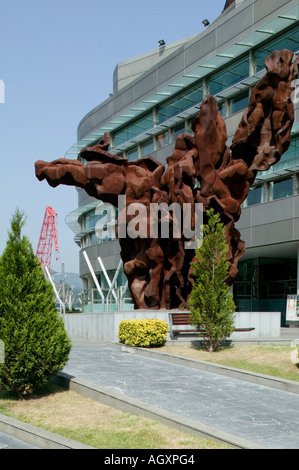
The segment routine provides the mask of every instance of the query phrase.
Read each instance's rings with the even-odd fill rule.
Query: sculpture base
[[[169,314],[181,310],[170,310],[163,309],[159,310],[139,310],[109,313],[94,313],[64,314],[65,329],[72,340],[89,341],[118,341],[118,330],[119,324],[122,320],[131,319],[136,319],[157,318],[165,321],[170,324]],[[250,339],[255,340],[266,338],[280,338],[281,312],[236,312],[236,317],[235,324],[236,328],[244,328],[253,327],[255,330],[248,332],[234,332],[229,339],[233,341],[238,340]],[[196,334],[192,335],[189,334],[180,336],[172,342],[179,344],[184,340],[193,341],[200,338]],[[169,332],[167,336],[167,341],[171,340]]]

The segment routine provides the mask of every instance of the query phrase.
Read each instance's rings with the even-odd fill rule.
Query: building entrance
[[[239,263],[239,274],[237,279],[234,284],[234,298],[236,305],[238,311],[281,311],[281,326],[286,327],[286,310],[287,296],[297,294],[297,259],[263,258],[254,258]]]

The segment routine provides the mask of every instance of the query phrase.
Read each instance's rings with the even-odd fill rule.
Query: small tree
[[[191,312],[191,323],[196,326],[208,349],[211,353],[222,342],[225,337],[230,335],[234,329],[234,318],[235,306],[232,295],[229,292],[229,287],[226,282],[228,275],[228,263],[226,260],[226,255],[228,251],[228,247],[225,236],[225,229],[220,220],[220,216],[212,210],[206,211],[208,218],[208,223],[203,226],[203,238],[202,245],[196,249],[195,253],[196,257],[196,261],[192,263],[193,273],[195,281],[189,300],[189,304]]]
[[[54,302],[52,286],[45,278],[40,262],[34,254],[28,238],[20,234],[25,222],[24,215],[17,209],[12,219],[6,248],[0,260],[0,338],[5,344],[5,361],[0,366],[0,381],[2,386],[15,393],[21,398],[35,391],[53,375],[63,368],[68,358],[71,347],[71,343],[66,333],[63,321],[56,309]]]

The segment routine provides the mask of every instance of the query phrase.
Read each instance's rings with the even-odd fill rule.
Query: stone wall
[[[93,313],[69,314],[64,315],[65,328],[67,332],[72,340],[107,341],[118,341],[118,327],[121,320],[128,319],[133,319],[156,318],[163,320],[169,323],[169,311],[165,310],[148,311],[142,310],[138,310],[130,312],[101,313],[91,314]],[[280,338],[280,312],[237,312],[235,324],[236,328],[243,328],[254,327],[255,330],[248,332],[235,332],[231,335],[230,339],[259,338]],[[168,333],[168,340],[170,338]]]

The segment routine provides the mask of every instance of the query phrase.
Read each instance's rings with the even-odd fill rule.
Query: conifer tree
[[[203,237],[202,244],[195,251],[196,261],[192,263],[193,275],[195,282],[189,299],[189,303],[191,314],[191,323],[196,326],[208,349],[211,352],[228,336],[234,331],[234,321],[235,303],[234,305],[232,294],[229,294],[229,287],[226,282],[228,275],[228,262],[226,258],[228,247],[225,236],[225,228],[220,220],[220,216],[211,209],[207,211],[208,221],[203,227]]]
[[[6,247],[0,259],[0,339],[4,342],[5,352],[4,363],[0,365],[0,380],[1,386],[17,394],[19,399],[37,390],[53,375],[63,368],[68,358],[71,347],[71,343],[65,331],[63,320],[59,315],[54,302],[52,285],[46,280],[39,259],[34,255],[33,250],[28,238],[21,233],[25,222],[24,214],[17,209],[12,218]]]

